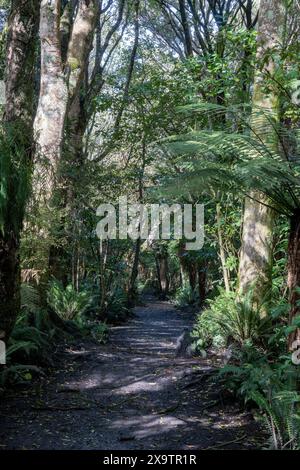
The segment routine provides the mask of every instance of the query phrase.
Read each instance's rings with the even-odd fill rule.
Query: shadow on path
[[[136,316],[125,325],[112,328],[110,342],[107,346],[84,343],[65,351],[64,366],[30,390],[14,392],[4,400],[0,407],[0,449],[95,449],[102,450],[145,449],[184,450],[203,449],[212,447],[246,449],[256,447],[257,426],[249,414],[241,412],[235,404],[225,406],[220,399],[219,393],[204,380],[199,382],[199,378],[211,367],[198,359],[179,359],[175,357],[176,340],[185,328],[191,324],[190,315],[179,312],[167,302],[152,301],[145,306],[134,309]]]

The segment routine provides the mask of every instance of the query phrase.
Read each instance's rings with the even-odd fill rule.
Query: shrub
[[[230,311],[235,308],[234,293],[227,294],[224,290],[220,290],[219,295],[213,300],[208,300],[208,308],[207,308],[197,316],[192,335],[200,348],[206,348],[212,346],[221,347],[226,346],[227,338],[223,331],[220,327],[220,323],[225,311]]]
[[[193,290],[189,285],[185,285],[187,286],[180,287],[177,291],[175,295],[174,302],[177,307],[182,308],[193,305],[197,304],[198,300],[199,300],[198,295],[197,289]]]
[[[103,322],[99,322],[101,323],[94,324],[91,329],[91,334],[94,339],[100,343],[104,344],[107,342],[109,329],[108,328],[107,324]]]
[[[193,336],[198,343],[203,347],[208,347],[212,345],[218,347],[226,346],[230,341],[242,345],[246,342],[262,345],[268,338],[272,324],[270,316],[263,317],[262,312],[263,306],[255,306],[252,301],[252,296],[251,294],[236,302],[234,293],[228,293],[221,289],[219,295],[214,299],[209,301],[209,307],[199,314],[193,332]]]
[[[267,356],[250,345],[248,345],[237,352],[240,363],[238,364],[225,366],[219,373],[219,377],[226,389],[230,391],[246,403],[250,402],[258,407],[260,412],[259,418],[261,419],[269,434],[269,442],[268,447],[275,449],[300,449],[300,395],[297,390],[298,388],[300,373],[299,367],[292,364],[290,356],[281,356],[276,363],[271,362]]]
[[[268,335],[271,331],[272,324],[269,315],[262,316],[262,306],[254,306],[252,300],[252,296],[250,295],[243,299],[234,303],[233,308],[225,308],[222,316],[217,319],[217,322],[226,339],[230,338],[237,343],[242,344],[246,341],[250,341],[254,344],[263,344],[266,340]]]
[[[76,290],[71,283],[65,289],[60,282],[55,280],[51,282],[47,298],[48,304],[54,311],[58,315],[64,320],[72,320],[79,319],[87,309],[90,303],[90,294],[85,290],[78,292]]]
[[[34,314],[38,314],[40,311],[40,297],[38,292],[37,289],[30,285],[26,283],[22,283],[21,286],[20,290],[21,302],[21,307],[22,311],[26,311],[26,312]]]
[[[105,317],[108,321],[113,323],[127,320],[126,319],[130,314],[130,310],[127,305],[127,301],[128,301],[126,292],[122,288],[118,286],[108,292],[106,297],[105,306]]]
[[[300,399],[300,394],[294,391],[285,390],[277,393],[270,391],[269,395],[264,395],[258,392],[252,393],[251,397],[256,403],[264,414],[263,415],[263,421],[270,435],[269,442],[269,448],[277,450],[282,450],[286,449],[295,450],[300,450],[300,411],[299,407]]]

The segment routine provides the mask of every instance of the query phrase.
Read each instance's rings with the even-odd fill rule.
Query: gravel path
[[[85,342],[67,349],[63,352],[58,369],[51,372],[48,377],[27,390],[9,392],[0,405],[0,449],[80,449],[119,450],[140,449],[187,450],[212,448],[226,448],[245,449],[257,447],[258,429],[250,414],[239,411],[237,404],[224,402],[218,391],[206,378],[211,368],[209,364],[197,359],[180,359],[175,357],[176,341],[185,328],[191,325],[192,319],[190,314],[180,312],[167,302],[152,301],[146,305],[135,309],[135,317],[123,326],[112,328],[109,345],[103,346]]]

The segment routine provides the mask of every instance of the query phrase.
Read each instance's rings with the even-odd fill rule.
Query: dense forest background
[[[179,308],[192,307],[197,314],[190,341],[193,351],[200,359],[218,351],[230,353],[230,362],[219,370],[219,381],[238,399],[257,408],[268,426],[272,448],[300,448],[299,371],[297,350],[300,346],[300,212],[299,155],[300,90],[299,67],[300,0],[1,0],[0,77],[5,83],[0,140],[0,338],[6,343],[7,365],[1,368],[1,387],[32,380],[46,364],[54,339],[81,334],[105,342],[109,325],[126,321],[147,293],[172,302]],[[97,236],[97,207],[102,203],[114,203],[125,194],[131,203],[205,204],[205,244],[200,251],[187,251],[184,239],[154,240],[104,240],[101,244]]]

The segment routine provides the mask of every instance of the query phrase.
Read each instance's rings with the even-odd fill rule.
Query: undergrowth
[[[45,373],[45,368],[53,365],[53,358],[63,342],[73,340],[72,332],[83,337],[90,338],[102,344],[106,342],[108,337],[108,326],[103,322],[85,315],[91,302],[91,298],[87,290],[78,292],[70,285],[65,288],[55,280],[50,283],[48,294],[48,307],[42,308],[38,291],[35,287],[24,283],[21,287],[21,310],[6,347],[6,364],[1,366],[0,373],[0,388],[15,384],[26,384],[36,377]],[[53,314],[59,316],[61,322],[58,327],[57,322],[53,320]]]
[[[269,437],[265,447],[273,449],[300,449],[300,366],[293,363],[291,353],[287,353],[287,339],[290,333],[300,327],[300,318],[296,318],[290,326],[286,323],[288,304],[282,302],[275,308],[269,305],[256,306],[252,299],[251,294],[236,302],[234,293],[227,293],[222,290],[215,299],[208,302],[208,307],[198,315],[192,335],[196,346],[200,350],[206,350],[223,352],[227,363],[219,370],[217,378],[220,386],[228,391],[245,406],[255,410],[255,415],[265,428]]]

